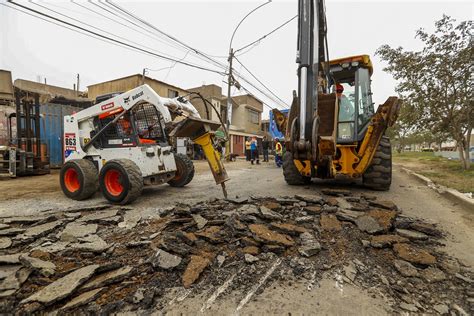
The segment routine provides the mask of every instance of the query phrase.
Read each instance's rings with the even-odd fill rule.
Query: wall
[[[199,87],[188,89],[188,91],[193,92],[198,92],[205,98],[212,102],[215,106],[218,111],[221,111],[222,107],[222,100],[223,96],[221,87],[216,85],[212,84],[210,85],[204,85]],[[193,98],[192,103],[196,108],[201,116],[203,118],[207,119],[207,114],[205,106],[202,100],[197,96],[190,96]],[[208,110],[210,116],[210,120],[214,121],[219,122],[218,116],[214,110],[210,106]]]
[[[26,80],[20,79],[16,79],[14,82],[14,87],[24,91],[24,92],[28,93],[28,92],[40,94],[40,103],[46,103],[51,99],[55,97],[62,96],[62,97],[75,99],[84,92],[79,91],[79,92],[72,89],[65,88]]]
[[[12,81],[12,76],[10,71],[4,70],[0,70],[0,99],[12,100],[14,99],[13,94],[14,93]]]
[[[134,75],[109,81],[96,84],[88,86],[88,96],[90,99],[94,99],[98,96],[110,93],[117,92],[125,92],[132,89],[136,88],[142,84],[142,76],[138,74]],[[163,82],[147,77],[145,77],[145,84],[147,84],[156,92],[162,97],[168,97],[169,90],[173,90],[177,91],[179,95],[184,95],[188,93],[187,91],[181,88],[173,86]]]
[[[239,96],[233,97],[234,102],[239,105],[233,107],[233,120],[232,124],[243,128],[245,132],[260,135],[264,134],[261,130],[261,114],[263,111],[263,104],[259,101],[253,97],[249,95]],[[258,124],[251,123],[249,115],[249,109],[259,112],[259,120]]]

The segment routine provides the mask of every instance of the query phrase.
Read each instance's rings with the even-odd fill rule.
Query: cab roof
[[[373,71],[373,67],[369,55],[355,55],[357,56],[352,56],[331,60],[329,62],[330,66],[341,65],[346,63],[359,62],[359,65],[369,70],[369,74],[372,75]]]

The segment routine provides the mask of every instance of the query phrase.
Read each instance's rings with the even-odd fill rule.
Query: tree
[[[424,43],[424,48],[420,51],[406,51],[401,47],[393,48],[388,45],[381,46],[376,53],[389,64],[384,70],[392,74],[398,82],[396,90],[404,101],[404,106],[409,106],[410,115],[405,119],[401,116],[401,123],[418,132],[429,131],[434,135],[447,135],[457,142],[460,160],[464,169],[470,169],[469,150],[469,144],[474,121],[473,87],[472,83],[474,66],[473,61],[473,44],[470,32],[473,26],[473,21],[463,21],[457,24],[455,19],[445,15],[440,20],[435,22],[435,32],[430,34],[423,29],[416,30],[416,36]]]

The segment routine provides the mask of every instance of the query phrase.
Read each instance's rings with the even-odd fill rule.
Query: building
[[[159,96],[173,98],[179,96],[187,95],[189,92],[183,89],[161,81],[139,74],[132,75],[112,80],[91,85],[88,86],[88,96],[90,99],[94,99],[98,96],[111,93],[120,92],[125,92],[135,88],[143,84],[148,84]]]
[[[263,103],[253,95],[247,94],[232,97],[233,104],[231,122],[229,134],[231,139],[231,153],[241,156],[245,156],[245,137],[255,137],[260,140],[262,139],[264,134],[261,127],[262,121]],[[223,95],[221,87],[212,84],[188,89],[191,92],[199,92],[205,98],[210,100],[220,114],[224,122],[227,122],[227,97]],[[207,118],[207,113],[202,101],[198,99],[193,99],[192,102],[196,107],[203,118]],[[219,121],[214,110],[208,109],[214,113],[210,114],[210,120]]]
[[[88,86],[88,97],[93,100],[98,96],[111,93],[127,91],[143,84],[147,84],[156,92],[161,96],[170,98],[187,95],[192,104],[195,106],[202,118],[211,120],[220,123],[219,114],[223,122],[227,122],[227,99],[222,93],[221,87],[213,84],[187,89],[181,88],[140,74],[136,74],[125,77],[104,82]],[[252,95],[247,94],[233,97],[232,124],[230,127],[231,145],[231,153],[238,155],[244,155],[245,149],[245,137],[256,137],[260,139],[264,136],[261,127],[261,115],[263,111],[263,103]],[[210,101],[213,106],[207,106],[196,93],[200,94],[206,99]]]
[[[92,102],[88,98],[84,97],[85,93],[80,91],[17,78],[13,83],[11,72],[6,70],[0,70],[0,145],[7,146],[14,145],[22,148],[27,151],[37,153],[38,141],[36,131],[39,131],[40,152],[41,160],[49,160],[50,167],[60,167],[63,162],[63,119],[65,115],[69,115],[82,109],[91,106]],[[22,125],[17,126],[17,116],[22,117]],[[39,114],[39,121],[37,126],[35,117],[37,109]],[[18,136],[19,130],[22,136]],[[31,121],[26,120],[29,116]],[[39,108],[35,107],[38,103]]]
[[[211,120],[216,122],[220,122],[219,115],[225,123],[227,120],[226,101],[223,96],[221,87],[214,84],[204,85],[200,87],[188,89],[189,92],[199,93],[202,97],[210,101],[214,108],[205,105],[202,99],[197,95],[191,95],[190,97],[191,103],[195,106],[202,118]]]

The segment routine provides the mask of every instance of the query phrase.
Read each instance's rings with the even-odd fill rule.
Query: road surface
[[[369,192],[382,200],[392,200],[405,215],[438,224],[440,229],[448,233],[445,243],[441,250],[456,258],[462,263],[472,269],[474,262],[474,210],[467,210],[444,198],[434,191],[402,172],[400,166],[394,166],[393,182],[390,192]],[[250,301],[239,312],[243,314],[283,314],[296,311],[300,314],[313,314],[316,310],[320,314],[355,314],[378,315],[388,313],[384,298],[349,285],[343,291],[336,287],[332,278],[324,278],[316,290],[308,291],[306,283],[298,282],[268,288]],[[263,196],[291,196],[295,194],[319,194],[322,188],[346,188],[358,193],[367,191],[360,183],[351,181],[323,181],[315,180],[310,186],[288,186],[283,179],[282,171],[273,164],[251,165],[243,160],[226,165],[231,180],[226,184],[230,197]],[[58,172],[54,171],[51,175],[0,181],[0,217],[15,215],[37,214],[47,210],[106,203],[99,192],[91,200],[78,202],[67,199],[60,190],[58,182]],[[173,188],[167,185],[146,188],[140,198],[130,206],[132,210],[127,213],[128,220],[132,221],[157,214],[157,209],[174,205],[179,202],[192,203],[211,198],[222,198],[221,186],[216,186],[205,162],[197,162],[195,179],[186,188]],[[178,293],[170,305],[164,309],[171,314],[192,314],[201,308],[208,299],[209,293],[195,294],[184,300],[186,293]],[[235,312],[241,298],[231,297],[216,303],[208,310],[209,314],[230,314]]]

